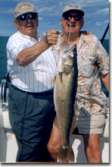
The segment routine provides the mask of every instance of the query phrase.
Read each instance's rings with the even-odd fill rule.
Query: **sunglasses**
[[[30,20],[36,20],[38,16],[38,14],[36,13],[27,13],[23,14],[17,17],[17,20],[23,21]]]
[[[75,20],[76,21],[80,21],[82,19],[83,15],[80,13],[78,13],[74,12],[76,13],[72,12],[74,13],[70,12],[69,13],[67,12],[63,14],[63,18],[66,20],[70,20],[68,19],[73,17]]]

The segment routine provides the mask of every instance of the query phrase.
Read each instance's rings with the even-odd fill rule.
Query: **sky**
[[[39,23],[38,32],[40,36],[44,34],[48,29],[52,29],[61,30],[60,21],[62,11],[65,5],[69,3],[69,4],[73,3],[79,5],[85,12],[85,23],[83,29],[93,33],[96,35],[101,39],[104,32],[108,23],[109,23],[109,9],[110,5],[108,0],[29,0],[29,2],[33,3],[37,8],[39,15]],[[14,9],[18,2],[24,1],[22,0],[0,0],[0,36],[9,36],[17,30],[14,28],[13,17],[13,13]],[[108,38],[109,32],[106,37]]]

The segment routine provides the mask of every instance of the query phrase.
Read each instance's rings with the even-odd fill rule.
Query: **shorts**
[[[83,106],[80,105],[80,109],[77,110],[76,108],[75,113],[76,126],[78,129],[79,134],[103,134],[105,126],[106,120],[106,113],[105,108],[101,108],[100,106],[96,106],[96,105],[92,107],[90,107],[90,106],[86,104]]]

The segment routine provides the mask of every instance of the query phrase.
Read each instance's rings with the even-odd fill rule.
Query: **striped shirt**
[[[12,85],[13,85],[20,89],[24,91],[31,92],[41,92],[49,90],[53,88],[53,83],[54,77],[56,73],[56,62],[55,57],[52,52],[51,48],[50,48],[45,51],[38,57],[33,62],[26,66],[21,66],[16,62],[16,58],[17,54],[23,50],[25,48],[27,48],[33,46],[37,41],[37,40],[31,37],[24,35],[18,31],[11,36],[10,37],[7,43],[7,67],[9,74],[10,72],[11,81]]]

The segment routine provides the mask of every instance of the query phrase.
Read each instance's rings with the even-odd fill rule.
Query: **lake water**
[[[6,43],[8,39],[8,37],[0,37],[0,81],[2,77],[4,77],[7,71],[6,60]]]

